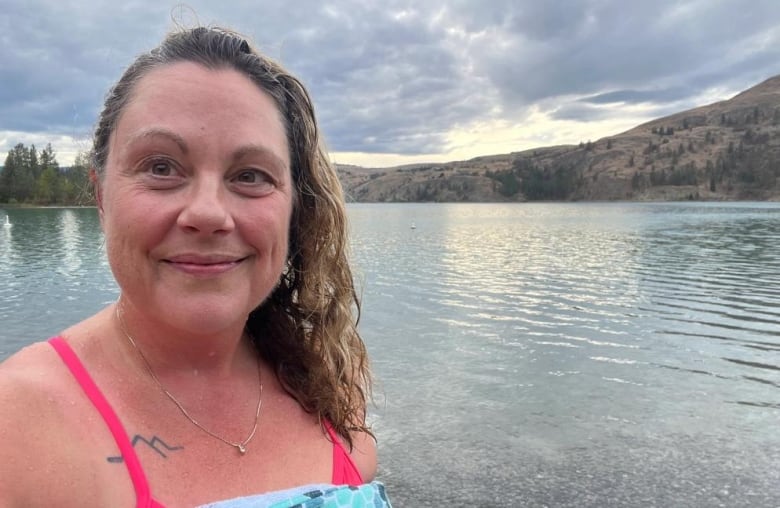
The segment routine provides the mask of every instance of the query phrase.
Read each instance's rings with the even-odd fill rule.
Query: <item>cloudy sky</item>
[[[229,2],[190,0],[186,10],[167,0],[0,0],[0,159],[17,143],[52,144],[62,165],[68,165],[78,151],[89,148],[91,131],[105,93],[136,54],[152,48],[173,25],[172,15],[184,25],[216,24],[244,32],[262,51],[281,61],[309,86],[334,161],[380,167],[410,162],[458,160],[557,144],[571,144],[617,134],[647,120],[726,98],[780,72],[780,2],[773,0],[635,0],[385,0],[376,2],[343,0],[233,0]]]

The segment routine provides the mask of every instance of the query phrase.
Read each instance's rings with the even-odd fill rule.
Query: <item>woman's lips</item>
[[[187,254],[168,258],[162,261],[177,270],[191,275],[200,276],[213,276],[222,274],[231,270],[240,264],[246,257],[215,255],[191,255]]]

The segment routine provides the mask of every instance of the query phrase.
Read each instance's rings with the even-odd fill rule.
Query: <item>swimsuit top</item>
[[[110,405],[72,349],[62,337],[56,337],[49,340],[50,345],[54,348],[103,419],[113,436],[123,458],[135,489],[138,508],[164,508],[162,504],[152,498],[148,482],[123,425]],[[357,486],[363,483],[362,477],[351,458],[344,448],[331,424],[325,419],[325,427],[333,444],[333,469],[331,482],[335,485],[344,485]]]

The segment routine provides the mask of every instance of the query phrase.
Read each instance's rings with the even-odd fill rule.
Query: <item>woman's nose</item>
[[[235,226],[228,204],[229,195],[222,182],[214,179],[201,179],[193,182],[190,192],[185,196],[186,200],[177,221],[178,225],[188,231],[210,234],[231,231]]]

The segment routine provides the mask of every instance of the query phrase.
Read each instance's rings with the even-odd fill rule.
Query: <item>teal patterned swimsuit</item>
[[[392,508],[386,495],[384,487],[379,481],[357,486],[311,485],[283,491],[269,493],[262,495],[243,497],[204,505],[199,508]]]

